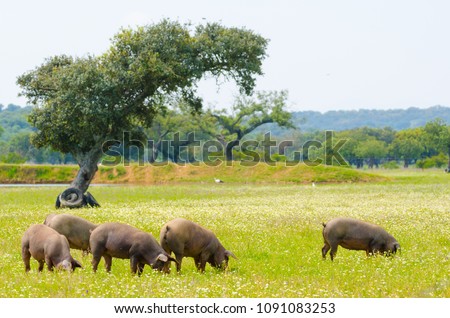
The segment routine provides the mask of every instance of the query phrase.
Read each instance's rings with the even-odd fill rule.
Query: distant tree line
[[[258,92],[252,96],[239,96],[230,109],[207,109],[200,113],[194,113],[184,104],[167,101],[165,113],[156,117],[151,128],[142,129],[138,134],[124,135],[124,140],[118,140],[110,145],[109,153],[123,157],[122,163],[140,161],[144,155],[150,164],[166,160],[174,162],[193,162],[197,160],[199,148],[188,147],[191,143],[209,142],[217,152],[216,159],[231,160],[250,160],[263,157],[263,143],[265,134],[269,131],[277,146],[291,140],[289,147],[271,147],[270,157],[275,161],[294,160],[296,154],[304,155],[302,147],[309,141],[325,142],[325,127],[312,131],[304,131],[302,123],[286,110],[288,95],[286,91],[278,92]],[[334,130],[333,135],[335,141],[346,140],[339,152],[351,166],[358,168],[364,167],[375,168],[382,166],[387,168],[401,166],[406,168],[413,164],[421,169],[431,167],[448,168],[450,152],[450,127],[442,118],[435,118],[418,127],[397,130],[390,127],[374,128],[368,126],[342,130]],[[29,141],[34,131],[27,120],[32,107],[21,107],[11,104],[6,107],[0,104],[0,162],[9,163],[26,163],[74,164],[76,160],[69,154],[63,154],[48,147],[38,149]],[[312,148],[307,155],[313,158],[323,156],[324,148]],[[243,143],[250,145],[244,152],[238,146]],[[178,147],[169,147],[170,142],[178,141]],[[249,156],[249,150],[258,155]]]
[[[438,118],[442,119],[446,123],[450,124],[450,107],[438,106],[424,108],[410,107],[406,109],[396,109],[378,110],[368,109],[350,110],[328,111],[323,113],[316,111],[298,111],[292,113],[293,121],[296,126],[301,126],[303,131],[312,131],[326,129],[338,131],[353,129],[361,127],[368,127],[377,128],[390,127],[396,130],[402,130],[412,128],[422,127],[428,122]]]
[[[381,166],[388,168],[393,168],[400,166],[407,168],[413,163],[419,168],[429,168],[433,167],[442,168],[448,168],[450,164],[450,126],[446,124],[443,120],[439,118],[428,122],[424,126],[396,131],[390,127],[380,128],[374,128],[364,127],[334,132],[334,136],[336,140],[347,140],[340,150],[341,154],[351,166],[358,168],[366,166],[370,168],[377,168]],[[323,140],[323,134],[317,131],[303,134],[302,138],[311,139]]]

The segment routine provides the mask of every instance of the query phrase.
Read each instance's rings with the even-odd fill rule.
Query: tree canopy
[[[275,123],[280,127],[289,128],[294,128],[291,119],[291,113],[286,110],[286,104],[288,95],[287,91],[262,91],[256,92],[255,96],[248,96],[242,95],[237,97],[230,111],[223,109],[218,111],[210,110],[203,117],[201,121],[207,125],[200,125],[203,131],[218,140],[222,145],[227,147],[226,155],[228,160],[232,160],[232,148],[237,145],[242,138],[264,124]]]
[[[165,109],[163,102],[167,96],[185,101],[194,110],[200,109],[203,101],[196,95],[197,82],[205,76],[222,77],[233,80],[239,85],[241,92],[248,94],[252,92],[257,75],[262,75],[262,62],[266,56],[267,40],[249,30],[238,28],[228,28],[216,23],[210,23],[193,28],[191,25],[164,20],[159,23],[133,29],[123,29],[113,37],[110,48],[100,56],[73,57],[65,55],[50,57],[40,66],[20,76],[17,81],[22,90],[21,94],[27,98],[35,106],[30,116],[30,122],[37,130],[32,139],[33,143],[40,147],[49,146],[64,153],[71,153],[80,165],[80,172],[72,185],[85,191],[97,168],[97,164],[102,155],[102,144],[106,141],[120,138],[124,131],[139,132],[137,128],[150,126],[155,116]]]

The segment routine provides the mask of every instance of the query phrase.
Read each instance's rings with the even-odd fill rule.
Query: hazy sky
[[[17,76],[40,65],[47,57],[60,54],[82,56],[88,53],[101,54],[109,47],[111,38],[120,28],[159,22],[163,17],[184,22],[200,23],[218,21],[227,26],[246,27],[269,39],[268,56],[263,65],[264,76],[258,78],[256,90],[289,90],[290,110],[326,110],[373,108],[379,109],[434,106],[438,104],[450,107],[450,0],[366,0],[298,0],[250,1],[240,0],[204,1],[190,0],[164,1],[140,0],[106,1],[84,0],[71,1],[55,0],[0,0],[0,103],[26,105],[26,99],[17,97],[19,90],[15,83]],[[218,92],[214,82],[201,83],[200,91],[206,102],[224,107],[231,103],[238,90],[232,85],[223,85]]]

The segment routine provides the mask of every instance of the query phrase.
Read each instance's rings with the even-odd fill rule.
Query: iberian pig
[[[93,258],[92,263],[94,272],[97,270],[98,264],[102,256],[104,257],[106,270],[111,271],[112,257],[123,259],[130,259],[130,265],[132,273],[136,273],[141,274],[146,263],[154,269],[168,273],[170,270],[170,261],[176,261],[171,256],[164,251],[153,236],[145,232],[126,224],[118,223],[106,223],[98,226],[92,231],[90,238],[90,245]]]
[[[226,269],[228,262],[230,256],[237,259],[233,253],[225,249],[219,241],[213,232],[191,221],[181,218],[177,218],[165,224],[161,230],[160,235],[160,243],[164,250],[169,254],[174,251],[177,262],[177,271],[181,270],[182,257],[193,257],[198,270],[204,272],[207,261],[214,267]]]
[[[42,271],[44,266],[44,261],[46,263],[49,271],[53,271],[53,267],[66,269],[67,270],[75,270],[76,267],[82,267],[82,265],[71,256],[69,244],[67,238],[48,226],[41,224],[37,224],[31,226],[24,234],[21,242],[22,250],[22,258],[25,265],[25,270],[26,272],[30,271],[30,260],[31,256],[39,262],[39,271]]]
[[[70,247],[74,249],[82,250],[84,255],[90,252],[89,243],[90,233],[95,229],[97,225],[86,220],[80,217],[68,214],[49,214],[45,220],[44,224],[54,229],[59,233],[64,235],[68,239]]]
[[[326,223],[323,223],[323,231],[324,245],[322,249],[322,255],[325,260],[327,252],[331,249],[330,253],[331,261],[335,256],[337,251],[338,245],[351,250],[365,250],[367,255],[378,253],[387,254],[385,255],[395,254],[398,249],[400,249],[400,246],[396,239],[379,226],[366,222],[350,218],[335,218]]]

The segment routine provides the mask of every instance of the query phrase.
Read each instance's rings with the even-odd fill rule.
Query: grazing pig
[[[42,271],[44,266],[44,261],[46,263],[49,271],[53,271],[53,267],[66,269],[67,270],[75,270],[76,267],[82,267],[78,261],[74,260],[70,253],[69,243],[66,237],[48,226],[41,224],[37,224],[31,226],[23,235],[21,246],[22,246],[22,258],[24,262],[26,272],[30,271],[30,260],[31,256],[39,262],[39,271]]]
[[[68,239],[70,247],[74,249],[82,250],[84,254],[88,254],[90,250],[89,243],[90,233],[95,229],[97,225],[90,222],[80,217],[68,214],[49,214],[45,220],[44,224],[54,229],[59,233],[64,235]]]
[[[177,262],[177,271],[181,270],[182,257],[193,257],[198,270],[204,273],[206,262],[210,263],[214,267],[225,269],[228,265],[229,256],[238,259],[232,252],[226,250],[219,241],[213,232],[191,221],[181,218],[177,218],[165,224],[161,230],[160,235],[160,243],[164,250],[168,253],[174,252]]]
[[[337,251],[338,245],[351,250],[365,250],[367,255],[378,253],[386,253],[386,255],[395,254],[398,249],[400,249],[400,245],[393,236],[388,233],[381,227],[373,224],[358,220],[349,218],[336,218],[331,220],[327,224],[323,223],[323,235],[325,244],[322,249],[322,255],[325,260],[327,252],[331,249],[330,253],[331,261],[335,256]]]
[[[176,261],[171,256],[164,251],[153,236],[145,232],[126,224],[118,223],[105,223],[95,228],[92,232],[90,238],[90,245],[93,256],[92,265],[95,273],[102,255],[105,261],[105,267],[108,272],[111,270],[112,258],[130,259],[130,265],[132,273],[136,273],[141,274],[145,265],[146,264],[157,270],[167,273],[170,271],[170,261]]]

